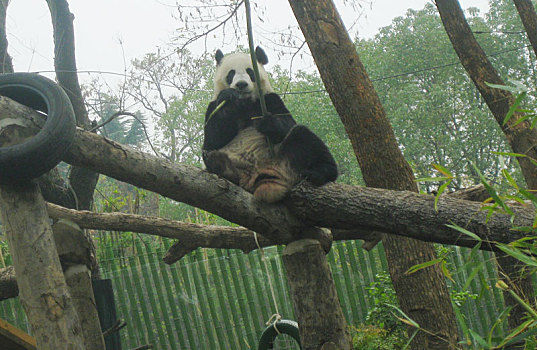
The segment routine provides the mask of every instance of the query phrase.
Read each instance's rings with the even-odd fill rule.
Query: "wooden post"
[[[105,345],[97,310],[91,282],[90,269],[92,257],[92,245],[88,238],[76,223],[63,219],[59,219],[52,227],[59,257],[62,264],[65,270],[64,274],[74,305],[79,317],[82,331],[82,336],[85,350],[101,350],[105,349]]]
[[[328,350],[332,349],[351,350],[351,341],[347,325],[337,295],[333,278],[324,252],[319,242],[312,239],[303,239],[288,244],[284,250],[282,257],[286,270],[295,312],[298,320],[302,346],[304,350]]]
[[[5,233],[7,237],[17,277],[20,299],[29,321],[39,349],[44,350],[71,349],[69,350],[83,349],[80,323],[65,281],[53,237],[45,204],[37,184],[33,180],[21,184],[9,186],[5,185],[0,186],[0,213]]]

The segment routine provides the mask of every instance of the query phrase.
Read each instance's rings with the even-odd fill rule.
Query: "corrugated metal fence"
[[[294,319],[285,273],[280,256],[282,248],[273,247],[265,249],[266,262],[269,272],[268,276],[260,253],[256,251],[249,254],[234,250],[198,250],[170,267],[162,262],[162,256],[172,242],[168,240],[151,241],[148,245],[137,239],[128,255],[124,251],[114,252],[112,247],[105,247],[99,257],[103,278],[113,279],[117,311],[120,318],[127,322],[127,326],[121,332],[123,349],[130,349],[145,344],[153,344],[155,349],[256,349],[258,340],[266,322],[277,310],[284,318]],[[452,268],[454,282],[448,281],[453,294],[463,301],[461,309],[470,327],[481,334],[486,334],[499,315],[503,302],[500,293],[493,286],[496,273],[491,253],[478,251],[468,260],[468,249],[451,248],[447,258]],[[362,250],[358,241],[336,242],[328,256],[342,306],[349,324],[357,325],[364,320],[374,301],[368,293],[368,288],[378,274],[387,272],[386,259],[381,245],[369,252]],[[0,302],[0,316],[27,331],[25,316],[17,299]],[[298,349],[289,338],[279,344],[279,349]],[[475,274],[477,268],[479,273],[468,286],[466,294],[464,286],[468,276]],[[274,295],[270,288],[269,277],[274,291]]]

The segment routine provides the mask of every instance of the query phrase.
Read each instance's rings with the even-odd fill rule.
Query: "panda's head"
[[[256,82],[250,55],[247,53],[235,53],[224,55],[221,50],[217,50],[215,55],[216,63],[216,69],[214,79],[214,99],[216,99],[219,93],[224,89],[231,88],[239,92],[240,98],[250,98],[253,100],[259,99],[259,93]],[[273,92],[269,82],[267,74],[263,66],[268,63],[268,59],[263,49],[258,46],[255,51],[260,78],[262,92],[265,94]]]

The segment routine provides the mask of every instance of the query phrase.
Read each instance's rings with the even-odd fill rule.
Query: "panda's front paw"
[[[240,98],[239,94],[236,90],[231,88],[227,88],[227,89],[222,90],[219,94],[217,98],[217,105],[219,105],[224,101],[226,101],[226,104],[234,102]]]
[[[281,136],[281,131],[275,116],[270,113],[260,119],[256,125],[256,129],[261,133],[269,138],[273,142],[277,143],[281,141],[282,137]]]

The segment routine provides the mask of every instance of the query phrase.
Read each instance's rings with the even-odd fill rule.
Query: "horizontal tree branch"
[[[534,208],[516,205],[511,208],[515,215],[513,223],[509,214],[495,213],[489,219],[481,203],[458,199],[448,195],[441,196],[436,211],[433,196],[406,191],[396,191],[339,184],[329,184],[315,189],[306,183],[301,183],[293,189],[286,203],[296,216],[310,224],[339,229],[364,229],[415,238],[425,241],[469,247],[473,247],[477,242],[472,238],[446,225],[457,225],[478,235],[483,241],[508,243],[524,237],[535,235],[511,229],[520,226],[531,227],[536,213]],[[484,244],[483,250],[495,248]]]
[[[254,232],[243,227],[238,227],[207,225],[188,223],[156,217],[122,213],[98,213],[87,211],[79,211],[65,208],[48,202],[47,207],[50,217],[56,219],[62,218],[70,220],[76,223],[82,228],[96,229],[112,231],[125,231],[149,234],[180,240],[168,254],[165,258],[166,263],[173,263],[192,251],[200,247],[211,248],[217,248],[240,249],[246,253],[261,247],[285,243],[268,239],[262,235],[257,236],[258,243],[255,242]],[[420,223],[411,222],[407,223],[400,221],[398,225],[391,225],[395,228],[392,233],[407,236],[426,241],[451,244],[463,247],[474,247],[476,241],[448,228],[431,230],[427,226],[427,221]],[[335,217],[333,226],[341,228],[332,230],[333,240],[347,240],[368,239],[372,232],[381,233],[377,228],[385,228],[390,226],[385,224],[378,224],[370,220],[370,226],[365,226],[359,222],[364,215],[359,210],[351,214],[343,212],[341,208],[334,208],[338,212],[328,216]],[[482,224],[479,220],[469,222],[467,228],[474,227],[475,231],[484,240],[505,243],[524,237],[522,233],[513,231],[511,235],[490,233],[484,234],[481,228],[475,229],[475,225]],[[386,205],[393,200],[384,190],[379,190],[382,194],[366,192],[355,194],[360,202],[378,201],[384,207],[386,212],[394,209],[393,216],[402,210]],[[483,197],[482,186],[477,188],[454,193],[441,197],[439,208],[443,208],[445,200],[449,200],[463,196],[471,198],[476,195]],[[417,195],[417,199],[411,199],[406,202],[408,207],[417,208],[429,205],[434,199],[430,196]],[[303,186],[296,189],[300,191],[318,193],[319,189],[307,186]],[[347,223],[337,215],[348,215],[352,217],[358,217],[355,222]],[[459,209],[455,206],[450,208],[444,208],[451,214]],[[472,210],[479,212],[481,205],[474,202],[475,206]],[[494,248],[485,243],[481,248],[487,250]],[[343,202],[342,206],[347,206],[341,198],[336,198],[333,202]],[[504,214],[502,219],[510,219]],[[346,187],[337,184],[337,188]],[[455,203],[459,204],[460,200],[456,199]],[[324,219],[320,219],[324,223],[328,222]],[[323,208],[319,211],[324,211],[328,208]],[[373,230],[372,225],[378,225]],[[411,228],[404,228],[402,224]]]
[[[329,249],[331,237],[322,230],[312,226],[307,226],[299,220],[283,205],[271,205],[256,201],[251,194],[228,181],[197,167],[174,163],[131,148],[79,128],[76,133],[75,140],[63,160],[73,165],[86,168],[114,178],[211,212],[225,219],[253,230],[276,242],[288,243],[298,238],[305,237],[319,239],[325,250]],[[26,108],[26,113],[21,113],[20,117],[36,119],[44,117],[24,105],[20,107]],[[6,100],[6,104],[20,104],[4,97],[0,98]]]
[[[51,203],[47,203],[47,209],[50,217],[56,219],[67,219],[76,223],[82,228],[112,231],[124,231],[142,233],[177,239],[182,252],[180,256],[174,255],[174,260],[165,262],[173,263],[186,254],[200,247],[211,248],[219,248],[240,249],[246,253],[258,248],[254,236],[254,232],[243,227],[220,226],[189,223],[156,217],[122,213],[97,213],[89,211],[79,211],[65,208]],[[257,235],[259,246],[264,247],[276,244],[262,235]]]
[[[329,246],[330,236],[313,226],[350,230],[357,232],[364,230],[395,234],[427,241],[471,247],[476,243],[473,239],[445,225],[456,224],[473,232],[488,241],[509,242],[521,238],[525,234],[512,230],[511,217],[503,214],[495,214],[487,221],[479,203],[442,196],[438,204],[438,211],[435,210],[432,196],[414,193],[362,187],[356,187],[333,183],[320,187],[312,187],[305,183],[300,184],[293,189],[288,200],[283,204],[271,205],[255,201],[252,195],[241,188],[200,168],[170,162],[120,144],[100,136],[78,129],[74,143],[64,159],[69,163],[87,168],[160,194],[169,198],[201,208],[257,232],[273,244],[286,244],[300,237],[319,238],[325,248]],[[531,226],[535,212],[533,208],[512,208],[516,215],[514,226]],[[348,231],[344,237],[350,238]]]

